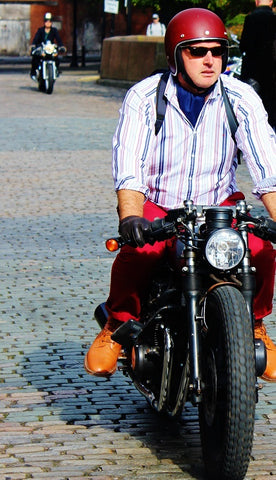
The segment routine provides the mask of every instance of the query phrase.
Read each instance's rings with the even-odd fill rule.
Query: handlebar
[[[144,236],[147,243],[152,244],[156,241],[161,241],[173,237],[180,230],[176,227],[180,224],[179,217],[181,217],[182,227],[189,216],[183,209],[171,210],[166,217],[161,219],[157,219],[151,222],[151,228],[149,232],[145,232]],[[243,225],[246,227],[247,231],[264,240],[268,240],[276,244],[276,222],[263,216],[259,217],[253,217],[244,213],[237,213],[237,219],[238,225]],[[106,240],[106,248],[112,252],[116,251],[126,244],[123,238],[121,236]]]
[[[177,229],[175,223],[176,222],[169,222],[164,219],[155,219],[151,224],[151,228],[149,232],[144,232],[144,236],[147,243],[152,244],[156,241],[160,241],[171,238],[177,233]],[[126,244],[123,238],[120,235],[119,237],[111,238],[106,241],[106,248],[111,252],[116,251]]]

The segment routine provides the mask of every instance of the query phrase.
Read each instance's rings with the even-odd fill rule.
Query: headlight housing
[[[54,44],[46,44],[44,47],[44,49],[45,53],[50,55],[54,53],[55,53],[56,48]]]
[[[205,249],[205,254],[208,261],[214,268],[221,270],[227,270],[235,268],[239,264],[243,258],[245,253],[245,247],[244,242],[242,238],[239,233],[232,229],[229,228],[225,229],[220,229],[213,232],[210,236],[206,244]]]

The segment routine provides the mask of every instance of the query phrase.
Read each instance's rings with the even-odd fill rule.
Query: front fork
[[[201,294],[201,279],[200,275],[196,274],[194,269],[196,255],[193,250],[187,249],[184,254],[185,260],[185,265],[182,269],[182,286],[183,298],[187,314],[189,333],[189,352],[190,374],[190,383],[189,387],[191,398],[191,402],[195,405],[201,402],[202,392],[202,377],[200,357],[201,357],[201,337],[202,319],[199,313],[199,306]]]
[[[252,329],[252,334],[254,343],[255,353],[256,376],[260,378],[266,369],[267,359],[266,347],[263,341],[259,339],[255,339],[254,331],[255,323],[255,318],[253,308],[253,302],[256,288],[255,267],[252,267],[250,263],[250,250],[248,244],[248,234],[245,226],[240,232],[246,246],[246,252],[242,264],[242,268],[238,272],[237,278],[240,280],[242,285],[240,289],[244,297],[251,321]],[[246,201],[238,201],[238,210],[245,215],[247,212]]]
[[[47,64],[52,66],[53,74],[53,80],[56,80],[56,62],[53,60],[43,60],[42,63],[42,76],[43,80],[47,80],[48,78],[48,73]]]

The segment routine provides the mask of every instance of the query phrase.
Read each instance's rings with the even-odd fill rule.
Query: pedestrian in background
[[[147,27],[146,35],[149,36],[164,36],[166,32],[166,28],[164,24],[162,23],[160,23],[159,15],[155,13],[152,16],[152,23],[150,23]]]
[[[273,0],[255,0],[256,9],[245,18],[243,30],[240,43],[240,50],[244,55],[242,65],[241,79],[246,82],[251,83],[253,79],[258,85],[258,91],[268,115],[269,122],[274,129],[276,129],[276,60],[275,53],[276,31],[276,17],[272,10],[273,4]]]

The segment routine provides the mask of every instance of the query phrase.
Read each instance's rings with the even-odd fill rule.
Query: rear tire
[[[203,342],[203,382],[205,386],[203,394],[203,401],[199,407],[199,415],[203,456],[208,478],[215,480],[241,480],[245,477],[250,459],[253,439],[256,394],[255,385],[256,380],[254,346],[252,328],[244,298],[238,289],[228,285],[214,289],[207,297],[205,315],[205,319],[208,329]]]

